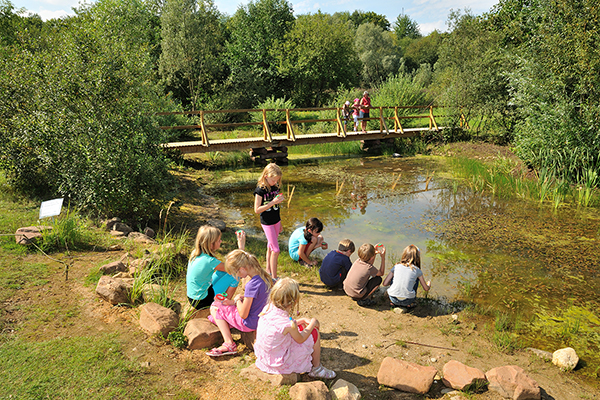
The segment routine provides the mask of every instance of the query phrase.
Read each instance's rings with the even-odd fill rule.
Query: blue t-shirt
[[[244,297],[253,298],[253,300],[248,315],[245,320],[243,320],[244,325],[250,329],[256,330],[259,318],[259,315],[262,311],[268,300],[269,292],[267,285],[260,276],[257,274],[250,279],[246,284],[245,288]]]
[[[321,280],[326,286],[334,286],[340,283],[341,279],[340,275],[342,270],[349,271],[352,265],[351,259],[347,256],[334,250],[327,254],[323,260],[319,272]]]
[[[308,242],[304,237],[304,233],[305,227],[300,227],[294,231],[290,237],[288,246],[289,250],[289,255],[293,260],[298,261],[300,257],[299,256],[299,246],[302,244],[307,246]]]
[[[207,295],[208,288],[211,286],[212,279],[212,275],[216,268],[221,262],[216,258],[206,254],[202,253],[189,262],[186,275],[187,293],[188,297],[194,300],[203,300]]]
[[[226,292],[229,287],[237,287],[239,284],[239,280],[227,273],[223,271],[218,271],[216,269],[212,275],[212,286],[215,294],[222,294]]]

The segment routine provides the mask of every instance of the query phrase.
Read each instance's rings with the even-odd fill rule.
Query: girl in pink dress
[[[335,372],[322,366],[320,362],[321,348],[320,344],[319,323],[315,318],[310,319],[302,318],[294,320],[292,315],[297,313],[300,295],[298,283],[290,278],[282,278],[274,285],[269,296],[269,303],[261,314],[258,323],[256,340],[254,346],[257,367],[264,372],[272,374],[308,373],[311,378],[332,379],[336,376]]]

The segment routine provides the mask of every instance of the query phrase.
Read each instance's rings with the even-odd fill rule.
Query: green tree
[[[439,48],[442,42],[442,36],[436,31],[434,31],[427,36],[415,39],[410,41],[410,43],[404,50],[403,55],[407,68],[412,71],[423,64],[428,64],[433,68],[438,59],[439,53]]]
[[[393,42],[393,33],[382,30],[382,28],[371,23],[366,23],[359,26],[356,32],[354,43],[363,66],[361,73],[363,83],[368,86],[375,86],[379,84],[389,77],[394,75],[398,72],[400,65],[400,56]]]
[[[404,14],[400,14],[394,24],[394,31],[396,36],[399,41],[405,38],[415,39],[422,36],[419,30],[419,26],[417,22],[411,19],[408,15]]]
[[[227,71],[222,60],[225,40],[224,27],[221,21],[221,15],[211,0],[166,0],[161,15],[162,36],[159,72],[168,91],[172,91],[179,100],[195,109],[201,109],[211,96],[216,93],[217,84],[225,79]]]
[[[361,25],[367,23],[371,23],[383,29],[384,30],[389,31],[390,27],[390,23],[384,15],[378,14],[372,11],[366,12],[360,10],[356,10],[350,15],[350,19],[357,28]]]
[[[279,61],[279,70],[283,76],[287,77],[292,86],[291,93],[291,98],[298,106],[318,106],[326,102],[325,94],[332,91],[343,85],[352,86],[356,80],[356,74],[360,67],[354,49],[352,36],[348,34],[348,30],[346,25],[329,15],[318,12],[299,16],[293,28],[285,37],[284,42],[273,48],[273,56]]]

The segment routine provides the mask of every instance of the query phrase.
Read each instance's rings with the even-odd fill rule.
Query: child
[[[352,113],[351,109],[351,105],[350,101],[346,101],[343,106],[342,109],[342,115],[344,122],[344,131],[346,131],[346,126],[350,119],[351,113]]]
[[[352,107],[354,110],[353,114],[354,126],[354,132],[358,132],[357,131],[359,124],[358,117],[359,119],[360,109],[360,99],[355,97],[354,102]]]
[[[313,266],[317,264],[317,260],[310,260],[309,255],[317,248],[327,249],[327,244],[323,242],[323,238],[320,234],[323,229],[323,224],[318,218],[310,218],[306,223],[304,228],[301,227],[295,230],[290,237],[289,242],[289,255],[294,260],[305,266]]]
[[[264,372],[272,374],[308,373],[311,378],[332,379],[336,376],[335,372],[322,366],[320,362],[321,348],[320,344],[319,323],[316,319],[301,318],[294,320],[292,316],[297,314],[300,294],[298,283],[290,278],[283,278],[275,284],[269,297],[269,304],[261,315],[258,324],[256,341],[254,347],[256,358],[256,367]]]
[[[370,99],[368,91],[363,92],[363,97],[360,101],[360,109],[359,116],[361,119],[361,128],[363,133],[366,133],[367,125],[367,119],[370,118],[371,99]]]
[[[221,244],[221,231],[215,227],[206,225],[199,228],[195,242],[194,249],[190,256],[186,275],[187,295],[189,303],[196,309],[199,310],[210,306],[214,299],[215,292],[212,286],[212,276],[215,271],[225,271],[224,265],[215,256]],[[238,248],[243,249],[245,245],[245,234],[238,234]]]
[[[255,213],[260,214],[260,222],[267,238],[266,265],[267,272],[276,280],[277,276],[278,257],[280,252],[278,241],[278,236],[281,231],[280,206],[278,205],[284,200],[284,196],[280,193],[280,189],[282,174],[281,168],[274,163],[270,163],[264,169],[258,181],[257,186],[254,192],[255,197],[254,208]]]
[[[343,284],[346,294],[355,300],[359,306],[371,306],[377,304],[370,297],[381,284],[382,280],[381,276],[385,274],[385,255],[386,251],[384,245],[378,245],[377,249],[371,244],[366,243],[361,245],[357,252],[359,259],[354,262]],[[373,264],[377,254],[381,254],[381,264],[378,270]]]
[[[425,291],[429,291],[431,287],[431,281],[425,282],[420,266],[420,251],[416,245],[409,245],[404,250],[400,262],[393,267],[383,283],[384,287],[392,284],[388,290],[388,294],[392,307],[397,306],[411,308],[416,306],[416,292],[420,281]]]
[[[349,239],[344,239],[338,243],[338,250],[332,251],[323,259],[319,272],[320,276],[322,282],[331,289],[334,289],[343,283],[352,265],[350,258],[350,256],[355,250],[355,244]]]
[[[216,300],[210,307],[211,315],[207,318],[218,327],[224,339],[224,343],[220,347],[214,348],[205,354],[213,357],[236,354],[237,346],[233,340],[231,333],[231,327],[235,328],[242,332],[249,332],[257,329],[259,314],[267,302],[269,291],[272,285],[272,279],[269,275],[260,265],[256,257],[239,248],[227,254],[225,266],[227,272],[233,276],[240,278],[250,277],[251,279],[246,283],[244,295],[236,295],[234,299]]]

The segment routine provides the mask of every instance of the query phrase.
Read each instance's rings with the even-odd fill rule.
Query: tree
[[[159,72],[167,89],[173,92],[179,100],[195,109],[202,109],[204,104],[216,92],[216,83],[226,79],[226,70],[222,58],[224,51],[224,28],[220,20],[221,16],[211,0],[166,0],[161,14],[162,36]]]
[[[337,22],[331,15],[319,13],[299,16],[292,30],[285,36],[284,40],[280,45],[273,48],[273,55],[279,63],[279,70],[281,74],[288,78],[291,83],[292,100],[299,106],[320,106],[324,99],[324,94],[335,90],[342,85],[351,86],[356,82],[356,74],[360,67],[354,50],[352,36],[348,34],[347,26],[341,22]]]
[[[370,86],[374,86],[379,84],[389,77],[397,73],[400,66],[400,57],[397,50],[393,44],[392,33],[383,30],[382,28],[371,23],[366,23],[359,26],[357,30],[354,42],[360,59],[363,63],[362,74],[362,79],[365,85]]]
[[[407,67],[409,70],[413,70],[424,64],[429,64],[432,69],[438,59],[439,48],[442,42],[442,36],[436,31],[434,31],[427,36],[415,39],[410,41],[410,43],[404,50],[403,56]]]
[[[421,37],[418,22],[411,20],[409,16],[405,14],[400,14],[394,24],[394,31],[396,36],[399,41],[405,38],[415,39]]]
[[[381,15],[371,11],[365,12],[359,10],[355,10],[350,16],[350,19],[354,24],[357,29],[361,25],[367,23],[371,23],[383,29],[384,30],[389,31],[390,27],[390,23],[384,15]]]

